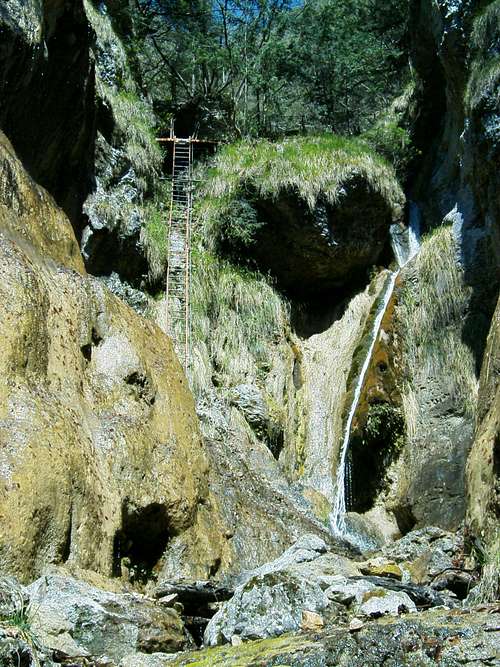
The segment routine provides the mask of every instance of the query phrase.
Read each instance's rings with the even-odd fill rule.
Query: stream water
[[[351,473],[348,455],[352,424],[359,402],[364,383],[378,337],[382,321],[393,293],[397,278],[403,266],[417,254],[420,246],[420,212],[416,204],[410,202],[409,221],[408,228],[403,230],[397,225],[391,226],[391,243],[398,266],[396,270],[391,273],[383,289],[382,299],[378,308],[370,335],[370,342],[366,356],[356,383],[353,400],[349,412],[345,427],[335,482],[335,493],[330,516],[330,527],[333,534],[344,537],[348,535],[346,520],[347,501],[346,488],[348,494],[351,485],[345,481],[350,479]]]

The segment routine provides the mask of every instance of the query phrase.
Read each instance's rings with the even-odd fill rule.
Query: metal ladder
[[[191,138],[186,139],[174,138],[173,145],[172,178],[171,198],[168,225],[168,238],[166,292],[166,331],[173,341],[176,352],[186,373],[189,363],[190,333],[190,301],[189,297],[190,283],[190,245],[192,202],[192,178],[193,146]]]

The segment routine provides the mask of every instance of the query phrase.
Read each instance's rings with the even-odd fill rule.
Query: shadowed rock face
[[[255,199],[254,204],[262,225],[256,234],[256,241],[249,250],[261,270],[276,277],[279,288],[299,298],[312,298],[322,292],[340,288],[365,278],[366,270],[379,260],[388,242],[388,234],[393,215],[390,204],[381,194],[373,192],[367,182],[359,176],[344,183],[337,203],[333,205],[320,198],[312,211],[297,193],[281,192],[276,199]]]
[[[42,2],[13,0],[0,6],[0,126],[15,146],[17,153],[32,176],[55,197],[58,203],[74,223],[79,220],[84,199],[89,188],[88,177],[93,156],[94,134],[94,67],[90,52],[93,35],[86,18],[82,0]]]

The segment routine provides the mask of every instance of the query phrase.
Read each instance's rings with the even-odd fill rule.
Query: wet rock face
[[[256,233],[256,239],[249,251],[261,270],[275,276],[280,289],[300,298],[311,298],[327,290],[339,289],[357,280],[365,280],[366,269],[378,261],[388,242],[388,233],[393,214],[390,204],[378,193],[374,193],[367,182],[358,176],[344,183],[337,204],[332,205],[320,198],[312,211],[297,194],[283,191],[274,199],[256,199],[254,203],[261,226]]]
[[[0,558],[3,568],[26,580],[51,563],[70,562],[80,567],[142,583],[151,577],[175,536],[188,533],[187,543],[198,545],[197,555],[186,546],[189,568],[204,577],[219,557],[217,521],[207,492],[207,463],[190,393],[168,338],[154,325],[141,318],[93,279],[86,277],[70,222],[48,194],[30,180],[4,137],[0,141],[0,185],[0,229],[1,279],[0,356]]]
[[[94,140],[94,68],[90,53],[93,36],[87,21],[82,0],[56,1],[49,3],[14,0],[2,4],[0,14],[0,126],[10,139],[30,174],[53,195],[78,228],[83,201],[90,185],[88,177],[91,169]]]

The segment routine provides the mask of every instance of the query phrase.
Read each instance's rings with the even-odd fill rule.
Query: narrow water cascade
[[[409,227],[404,231],[396,225],[391,228],[391,243],[398,266],[397,270],[391,273],[383,291],[383,297],[377,311],[370,336],[370,342],[366,356],[357,381],[351,406],[346,423],[335,481],[335,492],[330,519],[331,532],[335,535],[344,536],[348,533],[346,523],[347,503],[353,501],[347,497],[352,491],[352,471],[348,456],[352,424],[357,410],[366,375],[368,371],[383,319],[392,296],[397,278],[403,266],[417,254],[420,246],[420,212],[416,204],[411,201],[409,213]]]

